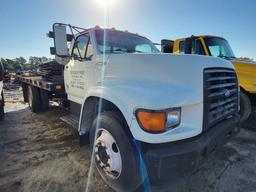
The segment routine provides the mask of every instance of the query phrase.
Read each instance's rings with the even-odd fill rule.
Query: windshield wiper
[[[107,54],[118,54],[127,53],[124,51],[114,50],[110,51],[112,50],[104,50],[106,51],[101,51],[101,53],[105,52]]]
[[[127,53],[145,53],[142,51],[134,50],[136,51],[130,51]]]
[[[231,58],[227,56],[223,55],[218,55],[218,57],[230,60]]]

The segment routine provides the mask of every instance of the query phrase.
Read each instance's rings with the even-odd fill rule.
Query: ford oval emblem
[[[231,91],[230,90],[226,90],[225,95],[225,97],[229,97],[231,95]]]

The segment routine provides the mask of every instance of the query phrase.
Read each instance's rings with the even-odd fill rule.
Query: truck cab
[[[1,122],[4,118],[4,101],[3,88],[4,72],[4,68],[1,62],[0,63],[0,120]]]
[[[100,86],[103,82],[103,78],[106,78],[104,73],[108,73],[108,67],[104,67],[109,61],[112,54],[114,56],[119,55],[127,55],[133,53],[149,53],[147,54],[159,53],[158,49],[152,44],[152,42],[145,38],[134,34],[116,30],[112,29],[108,30],[104,30],[96,27],[88,30],[75,36],[73,40],[71,41],[71,45],[69,50],[70,60],[65,66],[64,73],[65,85],[65,89],[69,100],[78,103],[82,105],[84,103],[85,93],[89,91],[93,87]],[[104,32],[107,36],[107,39],[104,39]]]
[[[103,180],[111,187],[117,191],[134,191],[141,186],[145,186],[145,191],[149,191],[147,183],[173,182],[186,176],[197,168],[206,157],[225,143],[238,132],[237,124],[239,119],[238,110],[238,83],[234,67],[229,61],[212,57],[202,57],[195,55],[177,55],[160,53],[150,40],[137,34],[114,29],[94,28],[86,29],[56,22],[53,26],[53,31],[48,34],[54,41],[54,46],[50,49],[57,62],[63,66],[64,81],[66,100],[70,114],[78,120],[77,127],[80,137],[80,145],[89,144],[93,161]],[[29,87],[30,93],[30,103],[40,103],[38,99],[43,89],[53,83],[43,79],[39,80],[27,78],[21,81]],[[52,91],[48,89],[48,95]],[[74,121],[68,120],[74,125]]]
[[[204,35],[198,36],[193,36],[186,38],[181,38],[174,41],[168,41],[166,40],[162,42],[169,42],[166,44],[171,44],[172,46],[171,52],[175,54],[193,54],[211,56],[225,59],[232,62],[236,70],[239,82],[240,88],[241,106],[240,104],[241,110],[240,112],[241,116],[241,122],[246,123],[249,119],[255,109],[256,103],[256,83],[255,85],[256,79],[256,63],[252,61],[244,60],[236,58],[236,57],[232,49],[227,40],[221,37],[216,36]]]

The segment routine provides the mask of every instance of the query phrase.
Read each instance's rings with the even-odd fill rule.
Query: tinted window
[[[185,52],[185,42],[183,41],[182,40],[179,44],[179,49],[180,53],[184,54]]]

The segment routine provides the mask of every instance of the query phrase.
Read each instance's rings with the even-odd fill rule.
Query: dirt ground
[[[17,191],[24,192],[44,192],[85,191],[88,180],[88,174],[90,167],[90,160],[88,147],[83,148],[79,148],[78,136],[75,130],[61,121],[59,118],[67,113],[57,107],[53,107],[47,112],[36,114],[31,113],[27,105],[22,102],[21,90],[16,86],[15,90],[9,91],[5,91],[6,99],[6,117],[5,121],[0,123],[0,192],[13,192]],[[250,129],[242,129],[238,136],[230,142],[213,156],[207,160],[201,168],[187,179],[184,179],[175,189],[171,186],[162,186],[152,187],[152,191],[179,191],[184,192],[189,191],[193,192],[197,191],[224,192],[251,192],[256,191],[256,133]],[[95,172],[89,181],[89,191],[112,191],[101,179],[97,173]]]

